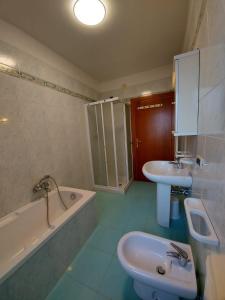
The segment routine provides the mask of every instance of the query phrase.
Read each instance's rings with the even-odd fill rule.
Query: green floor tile
[[[99,223],[103,225],[101,226],[105,226],[110,227],[116,229],[120,229],[124,226],[126,221],[124,217],[124,212],[119,210],[115,210],[113,209],[109,211],[107,211],[104,213],[105,214],[100,217],[102,218],[99,218]]]
[[[133,281],[128,275],[122,268],[117,258],[114,258],[111,263],[107,272],[101,284],[100,289],[101,294],[111,299],[112,300],[136,300],[140,299],[136,294],[133,288]]]
[[[107,300],[108,298],[98,294],[94,291],[84,286],[79,283],[74,281],[67,275],[65,275],[56,286],[49,296],[48,296],[47,300]]]
[[[122,231],[117,229],[113,229],[108,227],[106,227],[99,225],[94,232],[87,242],[87,246],[93,247],[107,253],[112,255],[116,250],[118,242],[122,235]]]
[[[181,198],[181,215],[180,219],[172,221],[170,228],[165,228],[158,225],[156,218],[156,185],[148,182],[134,182],[130,187],[126,194],[122,195],[117,193],[101,192],[96,192],[96,202],[98,218],[98,226],[88,240],[72,263],[69,269],[58,283],[55,288],[49,296],[47,300],[56,300],[61,299],[70,300],[72,299],[81,300],[135,300],[139,299],[133,288],[133,281],[123,269],[118,261],[116,249],[119,239],[126,233],[132,231],[142,231],[173,240],[183,242],[188,242],[188,236],[187,225],[183,205],[183,201]]]
[[[105,253],[96,249],[85,246],[70,266],[71,270],[68,274],[72,278],[80,283],[85,285],[96,290],[100,284],[103,277],[107,268],[111,262],[112,256]]]

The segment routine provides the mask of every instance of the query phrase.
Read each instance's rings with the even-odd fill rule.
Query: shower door
[[[107,103],[101,104],[102,108],[103,121],[104,125],[105,143],[106,158],[108,177],[108,185],[114,187],[118,186],[117,175],[117,161],[115,149],[115,133],[113,124],[113,120],[114,116],[112,112],[112,104],[113,103],[109,102]]]
[[[128,106],[118,101],[109,100],[92,103],[87,105],[87,113],[89,132],[90,143],[92,164],[94,181],[95,186],[101,186],[110,187],[113,189],[124,189],[128,183],[132,176],[132,170],[130,142],[130,115]]]
[[[108,181],[106,165],[104,141],[104,137],[103,130],[104,130],[101,110],[101,106],[88,106],[87,108],[88,112],[89,132],[91,148],[92,159],[93,171],[94,181],[96,185],[108,185]]]

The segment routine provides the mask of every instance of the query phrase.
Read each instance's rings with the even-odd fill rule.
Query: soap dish
[[[201,200],[196,198],[186,198],[184,201],[185,210],[188,223],[189,230],[192,237],[202,243],[210,245],[217,246],[219,245],[219,241],[211,222]]]

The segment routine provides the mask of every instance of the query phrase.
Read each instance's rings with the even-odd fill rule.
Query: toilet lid
[[[206,264],[206,278],[204,296],[204,300],[225,300],[225,281],[224,277],[225,263],[225,255],[219,254],[212,254],[207,257]]]

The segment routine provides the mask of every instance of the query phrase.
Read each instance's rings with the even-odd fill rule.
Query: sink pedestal
[[[171,189],[171,185],[164,184],[160,183],[157,183],[157,221],[159,224],[160,225],[164,227],[169,227],[170,223],[170,199]]]
[[[157,183],[157,220],[160,225],[165,227],[169,227],[170,223],[170,204],[171,187],[172,185],[186,187],[191,187],[192,183],[192,178],[189,167],[185,167],[180,169],[175,166],[168,161],[151,161],[144,164],[142,170],[145,177],[152,181]]]

